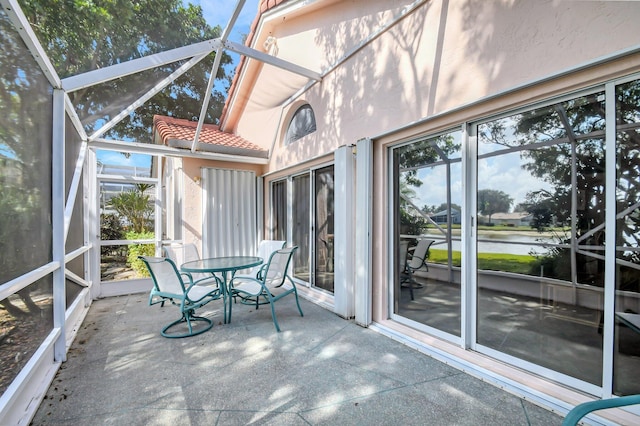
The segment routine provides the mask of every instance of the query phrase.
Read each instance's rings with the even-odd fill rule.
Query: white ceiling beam
[[[206,116],[206,112],[208,109],[212,90],[220,65],[223,49],[221,45],[217,47],[213,65],[205,93],[204,92],[203,102],[201,106],[201,110],[191,148],[191,152],[195,152],[199,138]],[[244,5],[245,0],[238,0],[233,13],[226,26],[220,39],[223,44],[226,41]]]
[[[151,155],[159,155],[188,158],[198,158],[208,160],[226,161],[253,164],[268,164],[269,158],[253,157],[238,155],[224,154],[201,151],[192,152],[188,149],[176,148],[163,145],[110,140],[102,139],[97,139],[89,143],[90,148],[132,153]]]
[[[318,82],[322,80],[322,75],[319,73],[289,62],[259,51],[241,44],[226,40],[222,42],[226,49],[257,60],[297,74],[301,75]]]
[[[206,54],[202,54],[199,56],[193,58],[168,76],[162,80],[151,89],[104,125],[88,138],[91,140],[95,139],[101,136],[136,109],[156,94],[162,90],[208,55]]]
[[[54,67],[24,14],[21,9],[17,0],[0,0],[0,5],[11,21],[34,58],[42,70],[45,76],[53,87],[58,89],[62,87],[61,81]]]
[[[150,69],[171,63],[196,56],[207,55],[221,46],[220,39],[212,39],[206,41],[162,52],[95,70],[69,77],[62,80],[62,87],[68,92],[72,92],[77,90]]]

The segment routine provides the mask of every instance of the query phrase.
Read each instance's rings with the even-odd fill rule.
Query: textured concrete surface
[[[256,308],[238,304],[234,305],[232,324],[222,324],[222,301],[214,301],[198,312],[214,320],[214,328],[200,335],[183,339],[165,339],[160,334],[161,327],[176,318],[178,310],[172,306],[147,306],[147,295],[140,294],[95,300],[70,351],[33,420],[32,425],[58,424],[169,425],[238,425],[253,424],[298,425],[560,425],[561,417],[444,364],[375,332],[345,320],[318,306],[301,299],[304,317],[299,317],[293,296],[286,297],[275,305],[282,333],[275,332],[269,307]]]

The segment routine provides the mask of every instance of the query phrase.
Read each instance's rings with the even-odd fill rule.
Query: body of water
[[[512,233],[503,231],[499,232],[481,233],[478,238],[478,253],[504,253],[526,255],[533,253],[540,254],[548,253],[549,247],[542,246],[542,244],[556,244],[557,240],[548,236],[542,235],[531,235],[528,233]],[[423,238],[430,238],[435,240],[433,248],[446,250],[447,246],[446,241],[441,234],[424,234]],[[461,243],[458,236],[454,235],[454,240],[452,243],[453,251],[461,251]]]

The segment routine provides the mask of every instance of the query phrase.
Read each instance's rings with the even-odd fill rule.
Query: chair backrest
[[[163,249],[165,257],[171,259],[175,265],[182,265],[183,263],[195,260],[200,260],[200,256],[197,247],[194,243],[190,243],[182,245],[172,245],[164,246]],[[192,273],[193,280],[196,281],[211,277],[211,275],[206,273]]]
[[[405,240],[403,240],[399,242],[399,263],[400,269],[401,271],[405,269],[406,264],[409,245],[409,241]]]
[[[280,249],[284,248],[286,241],[274,240],[261,240],[258,246],[257,252],[256,256],[263,258],[263,260],[268,260],[272,253]]]
[[[164,256],[170,259],[177,265],[184,263],[182,259],[182,246],[170,245],[166,245],[168,246],[163,246],[163,252]]]
[[[272,253],[280,249],[284,248],[286,241],[274,240],[263,240],[259,243],[257,251],[256,256],[262,258],[264,263],[243,271],[237,275],[257,277],[256,276],[263,267],[264,265],[269,259]]]
[[[196,245],[193,243],[188,243],[190,244],[185,244],[183,247],[183,262],[187,262],[196,260],[200,260],[200,255]]]
[[[146,265],[151,275],[156,291],[160,292],[167,296],[173,295],[177,298],[181,298],[184,297],[185,291],[185,286],[177,269],[174,262],[170,259],[166,258],[143,256],[138,256]]]
[[[287,271],[292,257],[295,251],[298,247],[294,246],[295,247],[283,248],[275,251],[270,255],[269,260],[265,268],[263,278],[264,282],[267,287],[278,287],[282,285],[287,275]]]
[[[433,244],[434,240],[424,239],[420,239],[418,243],[414,250],[413,255],[408,262],[408,267],[412,269],[418,269],[423,265],[428,254],[429,248]]]

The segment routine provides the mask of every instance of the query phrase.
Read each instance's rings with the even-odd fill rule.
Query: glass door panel
[[[272,196],[271,205],[271,222],[269,230],[270,239],[274,240],[283,241],[287,241],[287,180],[282,180],[273,183],[271,195]]]
[[[460,238],[461,210],[462,199],[461,132],[455,131],[435,137],[420,140],[393,150],[395,201],[396,211],[395,242],[396,252],[394,265],[397,265],[393,297],[393,313],[455,336],[461,335]],[[428,240],[432,242],[426,254],[426,263],[415,270],[406,267],[415,254],[419,240]]]
[[[602,332],[604,273],[605,208],[604,93],[596,93],[478,125],[477,202],[477,343],[484,346],[598,386],[602,384],[602,366],[603,344]]]
[[[306,282],[310,282],[310,258],[309,254],[310,236],[310,176],[308,173],[302,175],[294,176],[292,179],[293,188],[292,213],[292,222],[293,227],[292,234],[292,243],[298,247],[293,259],[294,263],[293,267],[294,273],[294,277]]]
[[[640,215],[640,182],[638,178],[640,159],[640,81],[636,81],[616,87],[616,120],[617,124],[616,157],[617,180],[616,195],[616,281],[614,351],[613,393],[620,396],[640,393],[640,383],[637,378],[640,370]]]
[[[317,287],[333,293],[334,287],[334,252],[333,248],[334,244],[334,167],[330,166],[315,170],[314,174],[315,194],[315,230],[314,234],[315,252],[314,267],[315,271],[313,284]]]

